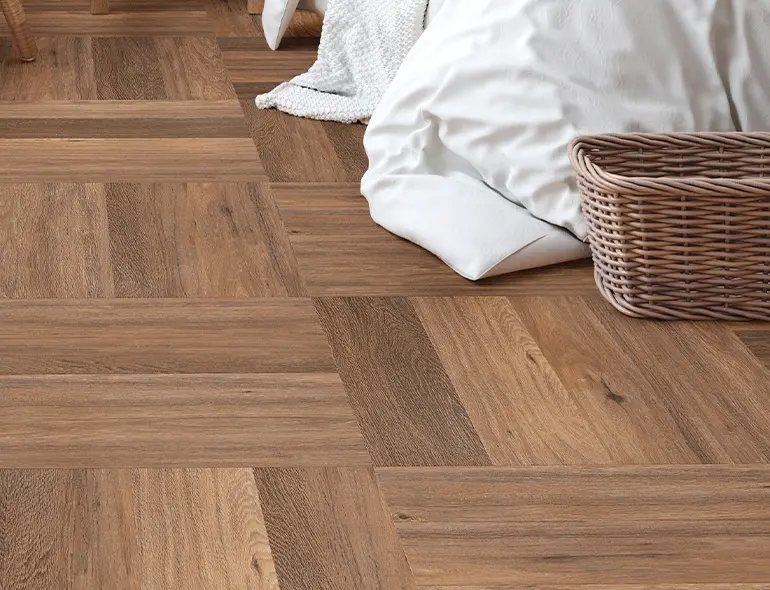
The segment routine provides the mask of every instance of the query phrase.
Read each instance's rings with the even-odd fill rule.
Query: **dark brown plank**
[[[275,204],[254,185],[242,184],[133,185],[111,184],[106,186],[106,202],[116,297],[218,297],[301,296],[305,291],[290,244]]]
[[[270,189],[278,205],[287,228],[304,278],[312,295],[489,295],[578,294],[595,293],[595,288],[590,261],[585,261],[517,273],[474,283],[461,277],[438,259],[418,246],[394,236],[374,223],[369,214],[367,201],[360,195],[358,184],[303,184],[271,184]]]
[[[489,463],[489,458],[410,303],[403,299],[365,298],[325,298],[315,300],[316,308],[333,350],[337,365],[375,463],[379,465],[483,465]]]
[[[498,297],[473,298],[422,298],[414,301],[417,312],[442,362],[494,465],[607,464],[630,459],[623,445],[616,445],[603,429],[595,429],[592,409],[583,405],[583,395],[577,395],[563,386],[506,298]]]
[[[0,554],[0,587],[17,590],[35,590],[39,588],[107,588],[125,590],[145,588],[218,588],[278,590],[256,489],[250,469],[232,470],[127,471],[111,470],[83,471],[0,471],[0,527],[3,550]]]
[[[44,138],[237,138],[250,137],[238,101],[109,101],[9,102],[0,102],[0,139]]]
[[[97,99],[92,43],[92,39],[77,37],[38,37],[36,41],[39,51],[36,61],[29,63],[20,62],[13,53],[10,40],[0,37],[0,101],[92,100]]]
[[[160,57],[154,39],[150,37],[136,38],[96,38],[92,40],[95,79],[99,100],[158,100],[176,97],[167,96],[162,69],[160,67]]]
[[[763,463],[770,460],[770,381],[767,373],[728,329],[717,324],[662,323],[633,320],[615,312],[599,298],[546,298],[512,299],[513,306],[564,385],[580,397],[596,429],[620,451],[626,454],[625,463]]]
[[[190,36],[211,35],[212,29],[205,12],[201,10],[182,10],[166,11],[158,5],[154,11],[139,10],[126,6],[124,11],[112,10],[110,14],[93,15],[88,11],[45,10],[26,10],[32,33],[49,37],[58,36],[76,36],[121,37],[161,35],[172,36]],[[0,18],[0,35],[8,34],[4,21]],[[116,0],[108,0],[112,5]]]
[[[110,297],[114,295],[112,269],[107,231],[107,219],[103,188],[99,185],[43,184],[0,184],[0,298],[71,298]]]
[[[624,588],[623,584],[639,584],[645,589],[667,584],[760,583],[770,579],[770,561],[766,558],[770,539],[770,467],[707,467],[535,468],[491,469],[377,469],[378,480],[419,586],[548,588],[548,584],[574,589],[585,583]]]
[[[414,582],[393,526],[384,507],[372,473],[369,469],[330,469],[256,469],[255,474],[279,579],[281,590],[316,590],[320,588],[343,590],[379,589],[384,590],[415,590]]]
[[[32,301],[0,301],[0,375],[39,374],[172,373],[293,373],[334,372],[334,362],[310,301],[299,299],[264,299],[248,301],[204,300]]]
[[[107,467],[274,466],[367,465],[370,459],[338,375],[331,373],[265,375],[108,375],[0,377],[0,468],[58,468]]]

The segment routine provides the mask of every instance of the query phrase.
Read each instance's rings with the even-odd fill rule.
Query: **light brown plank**
[[[768,375],[728,329],[716,324],[659,323],[633,320],[613,311],[598,298],[537,298],[512,300],[515,309],[565,386],[582,398],[596,428],[601,428],[605,438],[629,454],[625,462],[674,463],[763,463],[770,460],[770,385]]]
[[[290,244],[275,204],[253,184],[213,184],[137,185],[107,184],[106,198],[116,297],[210,297],[301,296],[305,291]]]
[[[332,373],[261,375],[107,375],[0,377],[0,439],[2,468],[167,467],[213,466],[366,465],[371,461],[338,376]]]
[[[506,298],[485,297],[481,298],[420,298],[414,302],[418,314],[440,358],[494,465],[606,464],[630,459],[623,445],[615,452],[613,439],[606,437],[606,430],[594,428],[592,408],[584,406],[582,396],[574,394],[564,388]]]
[[[252,140],[244,138],[224,138],[180,139],[175,138],[139,139],[0,139],[0,182],[120,182],[217,181],[264,181],[264,176]]]
[[[182,98],[167,94],[155,39],[148,37],[136,38],[96,38],[92,40],[95,79],[99,100],[160,100],[170,98]]]
[[[325,298],[315,300],[316,308],[333,350],[337,365],[375,463],[379,465],[484,465],[489,463],[489,458],[411,305],[407,300],[377,298],[339,299]]]
[[[255,474],[279,579],[281,590],[315,590],[322,588],[341,590],[381,589],[386,590],[414,590],[415,586],[406,560],[370,470],[330,468],[326,469],[256,469]]]
[[[179,100],[227,100],[237,98],[228,70],[225,66],[216,39],[209,37],[156,37],[154,41],[159,55],[159,65],[161,69],[168,98]]]
[[[701,467],[450,469],[419,470],[402,468],[376,470],[379,482],[419,586],[501,586],[505,588],[592,584],[606,585],[636,584],[657,589],[657,584],[764,583],[770,576],[767,548],[770,543],[770,467]]]
[[[358,184],[271,184],[270,189],[279,207],[286,226],[289,230],[296,256],[310,293],[315,296],[344,295],[497,295],[574,294],[595,293],[595,288],[590,262],[586,261],[518,273],[474,283],[463,279],[437,258],[416,245],[396,237],[374,223],[369,214],[367,201],[360,195]]]
[[[47,185],[14,185],[0,185],[0,298],[73,298],[110,297],[114,295],[112,269],[107,232],[107,219],[103,187],[96,185],[51,184]]]
[[[741,340],[758,359],[770,370],[770,330],[758,330],[754,331],[750,330],[737,333]]]
[[[310,301],[299,299],[262,299],[249,301],[203,300],[170,300],[10,301],[0,302],[0,374],[11,375],[37,374],[172,373],[305,373],[334,371],[334,362]]]
[[[85,471],[0,471],[0,528],[3,532],[3,551],[0,555],[0,587],[17,590],[44,588],[109,588],[113,589],[168,588],[218,588],[278,590],[256,489],[250,469],[234,470],[127,471],[109,470]]]
[[[217,37],[256,37],[261,35],[261,28],[258,23],[259,17],[249,13],[247,9],[247,0],[231,0],[224,2],[217,0],[208,0],[205,4],[207,15]]]
[[[477,585],[465,586],[420,586],[418,590],[770,590],[770,584],[761,583],[757,584],[735,584],[730,583],[726,584],[616,584],[608,585],[600,584],[580,585],[568,584],[564,585],[540,584],[479,586]]]

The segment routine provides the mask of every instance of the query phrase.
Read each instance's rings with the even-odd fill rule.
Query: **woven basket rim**
[[[746,133],[742,132],[698,132],[694,133],[619,133],[585,135],[577,137],[569,144],[569,156],[571,163],[581,176],[608,193],[620,193],[630,196],[669,194],[679,196],[702,196],[706,195],[770,197],[770,177],[750,177],[735,179],[722,179],[703,176],[670,176],[654,177],[621,175],[608,172],[592,161],[589,150],[600,149],[631,149],[635,148],[651,150],[677,147],[681,148],[696,147],[736,150],[751,148],[770,148],[770,132]]]

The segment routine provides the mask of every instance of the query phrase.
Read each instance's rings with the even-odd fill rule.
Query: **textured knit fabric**
[[[317,61],[307,72],[255,99],[258,108],[276,108],[293,115],[317,119],[351,123],[369,119],[405,57],[422,32],[428,0],[330,0],[325,17]]]

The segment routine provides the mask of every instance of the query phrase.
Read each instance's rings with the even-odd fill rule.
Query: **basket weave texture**
[[[770,133],[698,133],[690,134],[616,134],[579,137],[570,146],[570,158],[577,172],[583,213],[586,219],[595,267],[596,282],[602,295],[620,311],[634,317],[689,320],[770,320]]]

